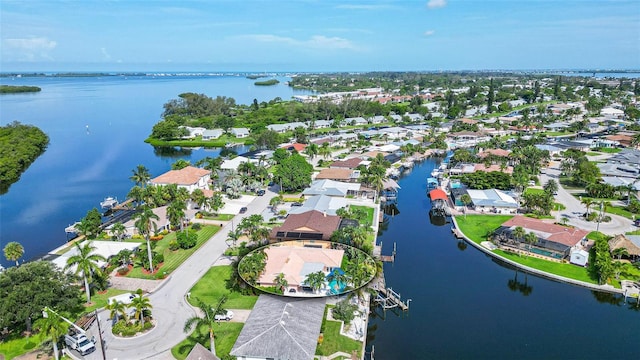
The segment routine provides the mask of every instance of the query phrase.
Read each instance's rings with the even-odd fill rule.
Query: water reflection
[[[519,273],[516,269],[514,278],[508,280],[507,285],[510,291],[516,291],[520,292],[523,296],[527,296],[531,294],[533,287],[528,284],[528,276],[526,272],[524,274],[524,282],[518,281],[518,275]]]
[[[443,226],[447,224],[447,220],[445,216],[436,214],[434,212],[430,211],[429,212],[430,223],[436,226]]]
[[[180,147],[162,146],[154,146],[154,154],[157,156],[167,158],[182,158],[187,156],[191,156],[193,149]]]

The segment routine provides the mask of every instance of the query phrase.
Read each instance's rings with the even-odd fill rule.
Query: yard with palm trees
[[[208,240],[216,233],[220,230],[220,226],[203,226],[197,233],[197,241],[194,247],[187,249],[170,250],[169,246],[171,242],[176,240],[176,232],[170,233],[164,236],[161,240],[155,241],[155,246],[152,245],[152,250],[156,253],[164,255],[164,263],[152,274],[145,270],[139,266],[134,267],[126,276],[130,277],[148,279],[155,279],[162,278],[174,271],[179,266]],[[197,231],[190,228],[188,231]]]

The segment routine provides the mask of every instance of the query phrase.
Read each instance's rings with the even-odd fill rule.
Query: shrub
[[[122,276],[127,274],[129,272],[129,268],[127,267],[122,267],[117,270],[117,273]]]
[[[599,215],[595,212],[591,212],[586,216],[586,220],[589,221],[595,221],[598,216]]]
[[[186,233],[188,232],[181,232],[177,233],[177,242],[180,248],[184,249],[188,249],[193,247],[196,245],[197,241],[197,237],[198,237],[196,233],[192,231],[193,232]]]
[[[354,317],[355,317],[354,312],[358,309],[357,305],[349,303],[349,301],[345,299],[346,300],[339,301],[336,305],[332,310],[332,314],[334,318],[338,320],[342,320],[345,324],[349,324]]]
[[[198,231],[202,228],[202,224],[198,223],[194,223],[191,227],[193,231]]]
[[[164,236],[161,234],[153,236],[149,237],[150,241],[157,241],[162,240]]]
[[[177,241],[175,240],[171,240],[168,246],[171,251],[175,251],[179,249],[180,247]]]

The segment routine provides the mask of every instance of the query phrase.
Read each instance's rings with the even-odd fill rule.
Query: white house
[[[202,189],[207,188],[210,178],[211,171],[204,169],[191,166],[188,166],[179,170],[171,170],[157,177],[150,180],[151,185],[166,185],[175,184],[179,187],[185,188],[190,192],[198,188]]]
[[[573,248],[570,255],[570,263],[584,267],[587,266],[589,255],[589,254],[586,250],[582,249],[577,249]]]
[[[236,138],[245,138],[249,136],[249,130],[246,128],[233,128],[232,127],[231,132]]]
[[[202,132],[202,140],[214,140],[219,138],[223,133],[222,129],[209,129]]]

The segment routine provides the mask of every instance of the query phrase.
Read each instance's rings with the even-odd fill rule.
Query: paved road
[[[153,307],[153,316],[157,323],[156,327],[148,333],[134,338],[123,339],[114,337],[111,332],[111,322],[108,318],[108,311],[101,311],[100,321],[106,344],[106,359],[126,360],[131,359],[173,359],[170,349],[188,336],[183,332],[185,320],[196,314],[194,310],[186,301],[185,295],[223,253],[227,247],[225,242],[228,232],[244,218],[253,214],[260,214],[269,204],[270,199],[278,194],[268,190],[265,195],[254,199],[249,205],[246,213],[235,217],[233,221],[227,224],[179,267],[171,275],[159,288],[148,296]],[[99,349],[85,359],[102,359],[102,355]],[[90,335],[94,335],[98,338],[97,324],[90,331]]]
[[[605,222],[598,224],[594,222],[585,221],[582,216],[586,211],[586,207],[580,201],[565,189],[562,186],[559,182],[560,169],[557,167],[551,167],[546,169],[546,173],[540,175],[540,183],[544,184],[550,179],[555,180],[559,186],[558,192],[554,200],[564,205],[566,209],[561,211],[558,215],[558,219],[565,214],[569,218],[568,224],[587,230],[597,230],[608,235],[614,235],[636,230],[636,228],[632,225],[632,221],[624,217],[612,214],[608,214],[613,219],[609,222]],[[591,212],[596,210],[592,207]]]

